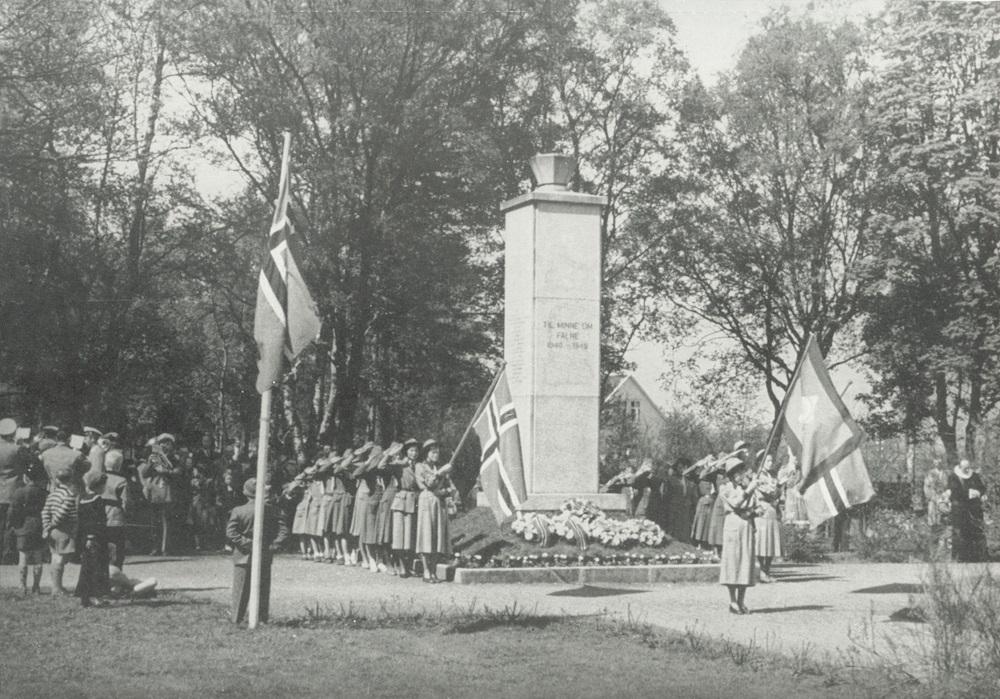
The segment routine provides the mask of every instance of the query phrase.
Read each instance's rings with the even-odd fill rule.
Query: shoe
[[[759,582],[765,584],[774,582],[772,578],[766,573],[760,571],[759,578]]]
[[[744,605],[740,605],[739,608],[739,613],[742,615],[746,615],[750,614],[750,610]]]
[[[388,571],[388,567],[383,563],[378,563],[377,566],[377,572],[383,573]]]
[[[741,609],[738,604],[733,603],[729,603],[729,612],[732,614],[742,614]]]

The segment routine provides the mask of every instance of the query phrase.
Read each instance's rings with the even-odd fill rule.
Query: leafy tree
[[[766,18],[761,33],[751,38],[734,71],[711,92],[694,83],[685,94],[678,136],[685,146],[680,166],[649,182],[643,204],[629,224],[650,254],[644,259],[642,285],[734,340],[744,359],[763,380],[775,412],[794,367],[794,358],[813,332],[826,354],[839,336],[852,333],[859,317],[865,267],[874,252],[869,223],[873,190],[871,135],[867,120],[870,103],[870,79],[863,32],[849,23],[830,26],[809,18],[796,19],[781,11]]]
[[[885,47],[885,63],[872,117],[882,149],[878,175],[888,188],[876,219],[882,243],[874,291],[869,300],[865,336],[874,349],[869,362],[882,379],[875,386],[876,403],[885,411],[900,410],[902,419],[895,421],[907,434],[915,435],[923,419],[931,418],[950,458],[957,457],[959,424],[965,423],[964,453],[974,457],[978,427],[1000,398],[1000,385],[996,380],[1000,347],[1000,278],[997,267],[1000,238],[997,227],[1000,113],[996,95],[1000,85],[1000,11],[990,4],[949,5],[921,2],[890,4],[883,17],[880,44]]]

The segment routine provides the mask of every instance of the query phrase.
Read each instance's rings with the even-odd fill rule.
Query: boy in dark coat
[[[96,603],[99,606],[103,604],[102,598],[109,594],[109,567],[106,510],[102,497],[107,477],[105,473],[98,471],[90,471],[84,477],[85,491],[78,504],[77,513],[77,550],[80,554],[81,567],[75,595],[81,598],[81,606],[88,607]]]
[[[44,554],[46,546],[42,533],[42,513],[48,493],[45,487],[49,479],[45,470],[41,465],[36,463],[23,476],[24,486],[15,491],[11,503],[10,522],[16,537],[19,556],[18,565],[22,594],[27,594],[27,580],[28,566],[32,565],[32,592],[38,594],[40,590]]]
[[[253,545],[254,513],[256,486],[256,479],[252,478],[244,482],[243,491],[249,502],[233,508],[226,529],[227,540],[233,548],[234,575],[233,580],[231,620],[235,623],[240,623],[246,615],[250,592],[250,570]],[[265,501],[259,604],[259,621],[267,622],[269,608],[270,572],[273,552],[279,549],[288,536],[288,529],[277,507]]]

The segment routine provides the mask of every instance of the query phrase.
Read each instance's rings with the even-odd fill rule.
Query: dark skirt
[[[696,506],[691,528],[691,539],[696,542],[708,543],[708,529],[715,498],[711,495],[704,495],[699,500]]]

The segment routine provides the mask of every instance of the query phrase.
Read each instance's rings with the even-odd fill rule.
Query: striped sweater
[[[43,530],[46,533],[54,529],[58,529],[65,532],[74,533],[77,521],[77,499],[72,490],[64,485],[58,485],[47,497],[41,514]]]

